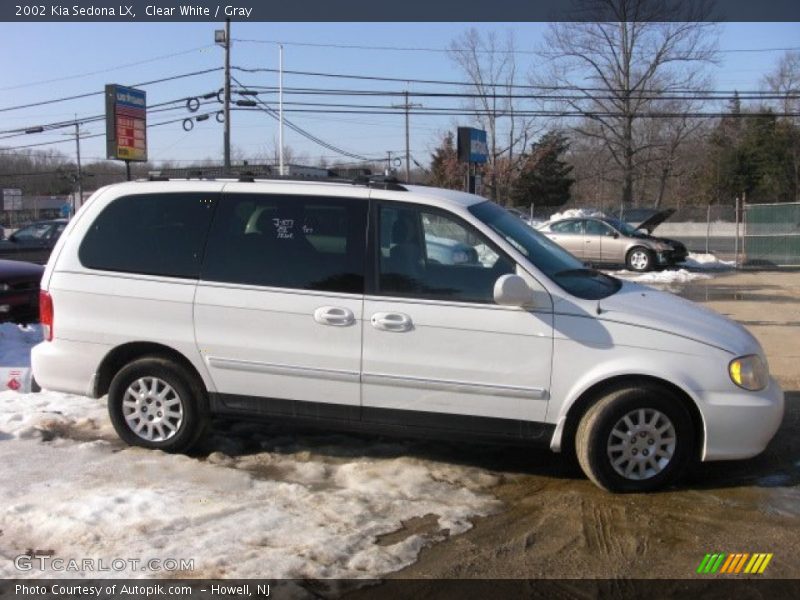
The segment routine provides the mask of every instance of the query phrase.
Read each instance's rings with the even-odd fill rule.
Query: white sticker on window
[[[276,229],[276,234],[278,239],[293,239],[294,234],[292,230],[294,226],[294,219],[285,219],[273,218],[273,222]]]

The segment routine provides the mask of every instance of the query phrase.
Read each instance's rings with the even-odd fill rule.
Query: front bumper
[[[669,266],[684,262],[689,254],[684,247],[682,250],[676,249],[669,250],[656,253],[657,264],[664,266]]]
[[[27,290],[23,291],[14,291],[0,292],[0,322],[29,323],[38,321],[38,289],[34,291]]]
[[[784,397],[782,389],[775,379],[770,377],[770,384],[761,392],[750,392],[743,390],[732,392],[705,392],[699,405],[703,418],[705,433],[705,440],[702,457],[702,461],[743,459],[755,456],[762,452],[778,430],[784,414]]]

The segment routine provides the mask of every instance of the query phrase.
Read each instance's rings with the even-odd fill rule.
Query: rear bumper
[[[703,461],[742,459],[753,457],[762,452],[778,430],[784,414],[784,399],[783,392],[778,383],[771,377],[769,387],[759,392],[750,392],[743,390],[731,393],[715,392],[705,393],[700,408],[703,418],[705,430],[705,441],[702,458]]]
[[[38,385],[45,389],[88,396],[92,396],[94,379],[100,364],[111,348],[105,345],[55,339],[51,342],[42,342],[34,347],[31,352],[31,364],[34,377]]]

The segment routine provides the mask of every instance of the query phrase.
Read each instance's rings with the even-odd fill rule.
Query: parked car
[[[31,351],[34,376],[43,388],[107,398],[110,416],[119,437],[131,444],[168,451],[185,451],[201,436],[211,415],[226,415],[386,433],[417,434],[475,442],[543,443],[554,451],[574,451],[584,471],[598,486],[615,491],[649,491],[672,483],[692,461],[749,458],[763,451],[783,419],[783,396],[757,340],[737,322],[675,296],[588,269],[575,257],[491,201],[461,192],[387,182],[211,181],[125,182],[96,191],[68,226],[49,260],[42,283],[41,312],[44,340]],[[481,260],[441,262],[428,256],[426,235],[443,236],[470,244]]]
[[[39,287],[44,271],[44,266],[18,261],[0,260],[0,323],[4,322],[27,323],[38,321],[39,303]]]
[[[0,239],[0,258],[32,262],[40,264],[46,264],[51,252],[67,223],[66,219],[51,220],[38,221],[21,228],[4,240]]]
[[[678,241],[653,236],[652,231],[673,213],[674,209],[657,212],[635,226],[614,217],[586,217],[570,218],[548,222],[538,229],[583,262],[595,265],[623,265],[633,271],[647,271],[662,267],[669,267],[677,265],[686,260],[688,253],[685,245]]]

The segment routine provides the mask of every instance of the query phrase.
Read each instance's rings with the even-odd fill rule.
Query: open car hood
[[[643,220],[637,225],[637,228],[647,231],[649,235],[662,223],[672,216],[676,212],[674,208],[670,208],[656,212]]]

